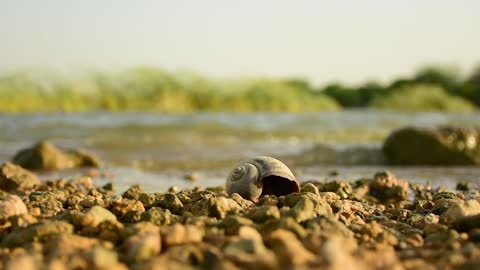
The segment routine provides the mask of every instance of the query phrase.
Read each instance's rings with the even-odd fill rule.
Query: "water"
[[[431,180],[437,183],[452,185],[455,181],[468,179],[480,182],[480,168],[472,167],[456,168],[390,167],[384,166],[380,149],[382,142],[392,130],[409,125],[417,126],[456,125],[473,126],[480,122],[480,114],[422,113],[405,113],[364,110],[348,110],[339,112],[294,114],[250,113],[207,113],[180,115],[169,115],[153,113],[109,113],[105,112],[69,114],[0,114],[0,161],[7,161],[20,149],[27,147],[40,140],[48,140],[64,147],[81,147],[93,151],[107,163],[102,170],[116,177],[99,177],[98,182],[113,181],[121,188],[137,183],[152,191],[161,191],[172,185],[181,187],[222,185],[228,171],[237,161],[256,155],[269,155],[281,158],[294,170],[301,180],[320,179],[332,179],[328,175],[332,172],[339,172],[338,178],[351,180],[371,176],[378,170],[389,169],[401,177],[417,181]],[[43,178],[59,177],[63,175],[78,175],[84,171],[74,171],[41,174]],[[198,181],[191,183],[183,179],[184,175],[197,172]],[[314,161],[305,157],[314,155]]]

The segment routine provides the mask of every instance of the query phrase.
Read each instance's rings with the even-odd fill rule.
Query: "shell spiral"
[[[264,195],[268,195],[270,194],[279,196],[299,191],[299,186],[293,174],[287,166],[280,161],[274,158],[263,156],[259,156],[243,162],[241,163],[232,170],[228,176],[226,182],[226,189],[229,195],[236,193],[240,194],[243,198],[255,200]]]

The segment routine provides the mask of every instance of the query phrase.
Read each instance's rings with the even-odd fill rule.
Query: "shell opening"
[[[283,177],[273,175],[263,178],[263,185],[262,192],[260,196],[261,197],[268,195],[283,196],[291,193],[295,193],[300,191],[300,187],[296,182]]]

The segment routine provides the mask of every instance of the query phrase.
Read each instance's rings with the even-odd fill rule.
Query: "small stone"
[[[314,194],[319,195],[319,191],[317,187],[314,184],[310,183],[306,183],[308,184],[304,184],[301,188],[300,192],[309,192]]]
[[[28,212],[27,208],[23,201],[18,196],[14,195],[7,195],[6,197],[1,200],[0,201],[0,223],[2,223],[7,219],[12,216],[15,216],[27,214]]]
[[[251,226],[241,226],[238,231],[238,236],[243,239],[251,239],[255,240],[262,241],[262,237],[260,233],[254,228]]]
[[[268,234],[278,229],[284,229],[292,232],[296,234],[299,238],[303,238],[307,235],[307,231],[297,222],[291,217],[283,217],[277,220],[271,220],[265,223],[260,227],[262,232],[262,234]]]
[[[74,179],[69,182],[69,184],[73,185],[79,191],[84,194],[87,194],[91,193],[92,190],[95,189],[95,185],[93,179],[90,177],[86,176],[82,176]]]
[[[186,194],[181,192],[174,195],[178,196],[177,197],[181,202],[184,206],[191,206],[192,202],[192,199]]]
[[[129,212],[139,212],[141,213],[145,211],[143,204],[139,201],[133,200],[123,199],[121,200],[112,202],[112,210],[111,208],[112,213],[116,215],[119,219],[120,218],[124,216]]]
[[[143,204],[146,209],[148,209],[154,207],[158,205],[158,199],[156,195],[151,193],[141,193],[139,196],[138,200]]]
[[[201,242],[203,237],[203,233],[200,229],[195,226],[191,225],[183,225],[179,223],[161,228],[161,232],[162,246],[168,248],[175,245],[179,245],[189,243],[197,243]]]
[[[419,228],[423,226],[425,221],[425,217],[423,215],[419,214],[414,214],[408,218],[407,223],[408,224],[415,227]]]
[[[370,195],[378,199],[382,202],[396,202],[403,201],[408,199],[408,183],[407,183],[396,178],[391,172],[387,171],[381,172],[375,174],[373,181],[369,185],[370,191]]]
[[[231,197],[241,208],[246,209],[250,208],[255,206],[255,202],[254,204],[252,201],[244,199],[242,196],[237,193],[235,193],[231,195]]]
[[[315,260],[315,255],[311,253],[311,252],[304,248],[302,244],[292,232],[283,229],[279,229],[271,233],[267,239],[267,243],[274,252],[277,258],[281,265],[290,266],[299,266],[311,262]]]
[[[266,249],[262,241],[262,240],[247,238],[240,238],[240,239],[233,241],[227,245],[227,246],[224,251],[227,256],[235,255],[239,252],[244,252],[253,254],[257,254],[262,253],[266,251]]]
[[[314,210],[314,205],[312,201],[308,198],[301,198],[290,211],[290,215],[298,222],[300,223],[307,220],[311,219],[317,216],[317,215]]]
[[[326,260],[328,267],[327,269],[364,269],[362,262],[360,262],[355,258],[351,254],[356,247],[355,242],[349,241],[343,238],[336,236],[334,236],[327,239],[320,249],[320,253]]]
[[[90,226],[95,227],[99,225],[101,223],[105,221],[113,221],[111,222],[117,221],[117,219],[115,215],[108,210],[102,207],[98,206],[93,206],[93,207],[89,209],[84,218],[85,222],[82,224],[85,226]]]
[[[431,213],[427,214],[425,216],[424,222],[427,223],[438,223],[439,221],[439,216]]]
[[[224,228],[225,232],[225,234],[230,235],[234,235],[238,234],[240,228],[245,226],[246,225],[253,225],[253,221],[247,218],[236,216],[227,216],[223,221]]]
[[[160,253],[161,249],[161,241],[159,229],[150,229],[142,231],[134,235],[129,237],[124,244],[126,260],[130,262],[137,263],[147,260],[155,256]]]
[[[167,225],[171,222],[172,217],[171,213],[168,209],[164,209],[156,207],[154,207],[146,211],[141,214],[141,220],[150,222],[158,226]]]
[[[143,189],[138,185],[133,185],[123,193],[122,197],[128,199],[134,200],[138,200],[141,193],[143,193]]]
[[[353,232],[348,228],[341,222],[333,216],[319,216],[313,219],[312,219],[307,222],[307,227],[310,232],[318,232],[322,235],[326,237],[333,235],[338,235],[347,238],[353,237]]]
[[[167,209],[174,214],[180,215],[182,213],[184,206],[183,204],[180,200],[175,194],[171,193],[166,193],[159,197],[158,205],[163,208]]]
[[[174,186],[170,187],[168,190],[168,192],[173,193],[178,193],[180,191],[178,187]]]
[[[319,191],[322,192],[331,192],[335,193],[341,197],[342,199],[346,199],[350,197],[352,195],[353,191],[351,184],[346,182],[336,181],[332,181],[323,184],[319,187]]]
[[[45,262],[48,263],[51,268],[58,269],[79,269],[83,268],[102,269],[121,269],[122,264],[119,263],[117,254],[110,245],[103,243],[96,239],[72,234],[59,234],[48,239],[43,248],[43,252],[45,253]]]
[[[330,205],[336,201],[340,200],[341,199],[340,196],[333,192],[320,192],[319,195],[322,200],[324,200]]]
[[[333,213],[333,211],[330,205],[318,195],[308,192],[306,193],[294,193],[286,195],[282,204],[286,205],[292,208],[301,200],[305,198],[306,199],[308,199],[313,203],[314,207],[314,212],[317,216],[320,215],[328,215]]]
[[[227,198],[221,197],[216,198],[206,198],[198,201],[193,204],[191,210],[193,214],[198,216],[205,215],[210,217],[223,218],[228,214],[238,214],[242,209],[234,200]]]
[[[264,222],[271,219],[279,219],[280,217],[280,213],[277,207],[276,206],[272,206],[266,205],[268,206],[258,206],[250,209],[246,216],[247,217],[255,222],[263,223]]]
[[[46,217],[50,217],[54,216],[62,211],[63,211],[63,203],[57,200],[55,194],[49,191],[33,191],[28,197],[30,201],[26,204],[29,209],[37,208],[40,209],[40,214],[39,216],[44,218]]]
[[[363,227],[362,232],[363,233],[373,238],[375,238],[380,235],[383,231],[383,227],[375,221],[368,223]]]
[[[273,195],[265,195],[258,200],[257,205],[265,205],[278,206],[279,204],[279,200],[277,196]]]

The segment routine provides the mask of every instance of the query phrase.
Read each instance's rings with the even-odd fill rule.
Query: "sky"
[[[0,73],[32,68],[51,68],[60,71],[82,69],[119,70],[142,65],[158,67],[171,71],[191,71],[214,78],[253,77],[265,76],[277,78],[290,77],[303,78],[318,83],[337,81],[356,83],[372,80],[387,81],[399,76],[405,76],[426,65],[452,66],[466,72],[480,63],[480,0],[362,0],[314,1],[300,0],[290,1],[246,0],[158,1],[88,0],[77,1],[53,0],[0,0]]]

